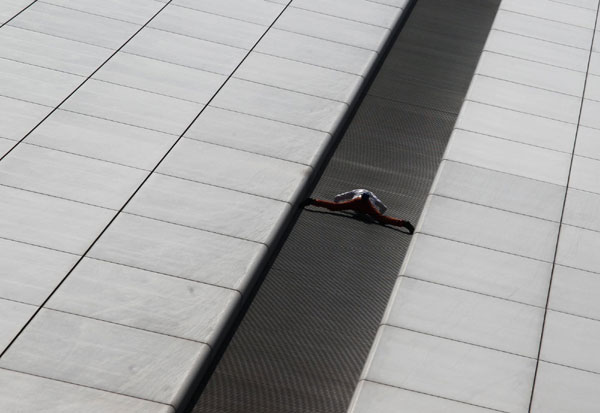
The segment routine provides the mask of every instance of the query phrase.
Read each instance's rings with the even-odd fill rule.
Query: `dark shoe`
[[[411,235],[412,234],[413,234],[415,230],[414,226],[408,221],[405,221],[403,225],[403,227],[407,229]]]
[[[302,208],[312,204],[314,200],[313,198],[306,198],[306,199],[302,201],[300,205]]]

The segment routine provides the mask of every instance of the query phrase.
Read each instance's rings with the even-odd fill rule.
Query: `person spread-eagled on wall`
[[[304,204],[325,208],[332,211],[336,211],[351,210],[358,213],[367,215],[371,217],[381,224],[386,224],[406,228],[410,234],[414,234],[414,226],[408,221],[395,218],[384,215],[387,208],[379,198],[372,192],[365,189],[354,189],[354,190],[336,195],[333,202],[324,200],[309,198]]]

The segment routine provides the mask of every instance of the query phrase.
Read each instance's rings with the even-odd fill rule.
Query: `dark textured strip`
[[[264,276],[262,283],[193,410],[194,413],[341,413],[346,411],[370,349],[411,238],[402,230],[353,219],[350,215],[308,207],[301,212],[279,253]],[[328,198],[344,190],[363,187],[371,189],[389,205],[390,214],[416,222],[421,212],[498,7],[499,0],[418,0],[397,39],[391,46],[379,71],[366,78],[372,82],[328,163],[313,192],[313,197]]]

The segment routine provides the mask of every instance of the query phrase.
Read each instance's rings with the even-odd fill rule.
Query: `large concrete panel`
[[[257,264],[263,257],[267,249],[263,244],[233,238],[191,228],[127,214],[121,214],[108,229],[90,251],[88,256],[147,270],[215,285],[244,291],[254,272]]]
[[[546,319],[543,342],[539,359],[596,373],[600,373],[600,356],[597,351],[600,341],[600,321],[549,310]]]
[[[27,137],[26,142],[45,147],[142,169],[152,170],[176,140],[178,136],[132,126],[117,122],[61,110],[57,110]]]
[[[83,316],[204,343],[211,345],[230,317],[232,309],[240,298],[239,292],[232,290],[93,259],[85,258],[80,262],[61,287],[52,297],[45,307]]]
[[[569,153],[572,152],[577,130],[577,125],[506,109],[470,101],[465,101],[463,105],[455,126],[458,129],[470,131],[532,145]],[[578,146],[582,132],[580,127],[578,134]]]
[[[267,26],[271,24],[283,9],[283,5],[279,5],[274,2],[270,2],[259,0],[204,0],[201,2],[194,0],[173,0],[173,4],[214,14],[233,18]]]
[[[84,411],[90,413],[174,413],[174,409],[170,406],[151,402],[137,398],[120,395],[111,392],[103,391],[69,383],[4,369],[0,369],[0,386],[3,390],[0,394],[0,409],[7,412],[34,412],[63,413],[78,413]]]
[[[37,309],[36,306],[26,304],[10,300],[0,299],[0,311],[2,314],[2,318],[0,318],[0,351],[3,352],[9,344],[17,335]]]
[[[600,400],[600,396],[597,391],[600,381],[600,376],[597,374],[557,365],[541,361],[538,370],[535,389],[532,402],[531,413],[560,413],[570,411],[575,411],[583,413],[596,413]]]
[[[251,53],[236,72],[234,77],[289,90],[347,103],[352,101],[363,79],[358,76],[299,62],[258,53]]]
[[[199,70],[140,56],[124,53],[118,53],[94,75],[94,79],[101,80],[142,90],[203,104],[208,102],[226,80],[226,76]]]
[[[264,155],[271,157],[309,165],[315,165],[330,139],[330,134],[281,122],[266,119],[259,117],[221,109],[209,106],[202,113],[186,133],[187,138],[193,139]]]
[[[0,367],[76,384],[162,403],[177,405],[189,380],[190,365],[198,369],[209,351],[207,345],[173,337],[55,311],[43,309],[0,360]]]
[[[47,114],[51,112],[52,107],[7,97],[0,96],[0,136],[7,139],[16,140],[20,140],[42,120]]]
[[[394,413],[398,411],[399,406],[408,411],[424,413],[437,413],[442,411],[449,413],[490,413],[492,410],[463,403],[439,397],[372,382],[368,381],[360,381],[354,400],[349,409],[350,413],[370,413],[374,411],[381,413]]]
[[[314,37],[273,28],[267,32],[264,38],[260,41],[255,49],[256,52],[272,55],[350,73],[358,75],[366,75],[376,56],[375,52]]]
[[[129,53],[175,64],[225,75],[229,75],[235,68],[246,54],[246,50],[239,48],[183,35],[147,27],[138,33],[122,50],[123,53]]]
[[[518,176],[451,161],[442,161],[432,193],[473,203],[558,222],[560,221],[565,193],[564,187]]]
[[[554,269],[552,288],[550,292],[550,297],[548,305],[550,309],[592,319],[600,320],[600,304],[597,299],[600,292],[600,274],[580,270],[559,265],[556,265]]]
[[[5,238],[81,255],[85,251],[114,215],[114,211],[18,189],[0,186],[0,236]]]
[[[332,133],[338,125],[348,106],[344,103],[255,83],[239,79],[230,79],[211,103],[212,106],[240,112],[322,131]]]
[[[140,27],[140,25],[83,12],[38,1],[8,24],[13,26],[55,36],[112,49],[117,49],[131,37]]]
[[[78,86],[84,81],[83,77],[52,70],[4,59],[0,59],[0,94],[17,99],[48,106],[56,106],[62,101]]]
[[[523,391],[523,386],[531,383],[535,369],[535,360],[498,351],[393,327],[382,326],[379,331],[375,344],[375,348],[365,368],[362,378],[369,380],[423,393],[434,394],[450,399],[503,411],[527,412],[529,401],[529,392]]]
[[[157,172],[199,182],[284,201],[292,201],[309,175],[311,168],[307,166],[261,155],[194,140],[190,139],[182,139],[159,167]]]
[[[146,171],[118,165],[77,155],[26,144],[20,144],[0,162],[0,184],[94,205],[118,210],[127,200],[133,192],[142,182],[147,175]]]
[[[44,2],[56,5],[85,12],[90,14],[108,17],[116,20],[127,21],[142,25],[148,21],[152,16],[160,10],[164,6],[157,2],[149,0],[128,0],[125,4],[119,0],[46,0]]]
[[[280,228],[291,207],[287,203],[240,192],[157,174],[153,174],[127,206],[125,212],[152,218],[244,239],[270,244],[275,229]]]
[[[182,133],[200,111],[203,105],[118,85],[91,79],[82,88],[61,106],[62,109],[80,113],[101,118],[105,118],[123,123],[178,135]]]
[[[402,11],[402,9],[379,3],[371,4],[373,3],[366,0],[332,0],[325,2],[317,0],[296,0],[292,3],[292,7],[307,10],[309,10],[328,15],[339,17],[350,20],[388,28],[392,28]]]
[[[174,5],[168,5],[148,26],[158,29],[189,36],[199,39],[210,41],[248,50],[254,45],[267,28],[262,25],[256,24],[200,11],[193,10],[189,8],[178,7]]]
[[[422,234],[418,234],[414,238],[409,254],[409,258],[402,272],[407,276],[510,300],[537,306],[545,306],[548,287],[553,264],[484,248]]]
[[[537,357],[544,314],[544,309],[536,307],[432,283],[400,276],[390,300],[391,304],[382,322],[384,324],[473,344],[533,358]]]
[[[30,304],[41,305],[77,261],[79,256],[50,249],[4,239],[0,239],[0,274],[0,297]]]
[[[289,8],[277,21],[274,26],[275,28],[337,42],[374,51],[378,51],[382,48],[384,41],[389,34],[388,30],[384,28],[353,21],[305,10],[294,8]]]
[[[449,143],[444,157],[448,160],[459,162],[542,181],[557,185],[566,185],[569,174],[570,160],[570,154],[533,146],[462,130],[455,130]]]
[[[551,262],[553,259],[558,229],[557,223],[495,209],[437,196],[431,196],[425,209],[418,230],[423,233],[514,254]]]
[[[589,51],[585,49],[581,49],[552,42],[497,30],[492,30],[486,43],[485,50],[534,61],[583,72],[587,71],[587,62],[589,55]]]
[[[8,59],[39,66],[85,76],[90,74],[109,57],[112,51],[109,49],[44,34],[11,26],[5,26],[0,33],[0,56]]]

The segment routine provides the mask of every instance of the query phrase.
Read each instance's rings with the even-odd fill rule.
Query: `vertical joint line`
[[[555,248],[552,265],[545,306],[542,326],[535,369],[530,398],[528,412],[531,412],[539,366],[544,334],[549,307],[549,303],[553,279],[556,265],[556,261],[566,204],[575,152],[581,119],[590,67],[591,63],[594,42],[600,8],[600,3],[596,11],[596,18],[590,46],[585,78],[584,82],[575,135],[571,156],[564,196]]]

